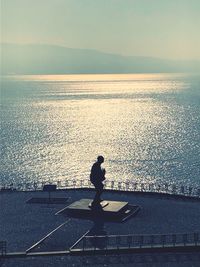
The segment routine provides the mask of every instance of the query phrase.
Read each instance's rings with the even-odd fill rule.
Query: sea
[[[98,155],[103,155],[105,159],[103,166],[106,170],[106,178],[110,180],[122,181],[126,180],[147,183],[173,183],[187,185],[200,185],[200,76],[193,74],[139,74],[89,75],[17,75],[1,76],[1,139],[0,184],[47,181],[52,182],[73,179],[88,180],[91,167]]]

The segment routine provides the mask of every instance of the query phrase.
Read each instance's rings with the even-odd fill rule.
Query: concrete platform
[[[61,267],[70,266],[78,267],[93,266],[97,267],[105,265],[111,267],[145,267],[149,266],[162,267],[189,267],[187,266],[200,267],[200,252],[178,253],[144,253],[121,255],[73,256],[64,256],[75,242],[89,231],[89,235],[117,235],[115,234],[124,235],[130,234],[139,235],[178,233],[187,233],[200,232],[200,200],[193,200],[189,198],[178,198],[174,196],[169,196],[142,193],[106,191],[103,194],[103,198],[109,200],[132,203],[142,207],[137,216],[131,218],[124,223],[118,223],[110,221],[106,222],[100,222],[99,217],[95,222],[90,219],[83,220],[79,218],[71,218],[67,215],[55,216],[56,213],[67,206],[66,204],[26,204],[27,199],[46,196],[46,192],[18,192],[0,192],[0,232],[1,240],[7,240],[7,253],[26,255],[25,251],[41,240],[45,240],[32,250],[29,257],[21,258],[16,257],[0,259],[0,263],[1,267],[22,267],[27,266],[31,267],[40,266],[46,267],[53,266],[57,266]],[[95,193],[93,190],[79,189],[70,189],[66,190],[56,190],[54,197],[62,198],[69,197],[70,204],[82,199],[92,199]],[[49,251],[53,255],[58,254],[57,256],[40,256],[38,255],[46,255]],[[64,251],[63,256],[58,253]],[[33,254],[38,252],[37,257]]]
[[[56,213],[56,215],[61,214],[65,214],[72,217],[89,219],[93,219],[97,217],[99,217],[104,220],[107,220],[115,222],[122,222],[128,219],[134,215],[140,210],[140,206],[136,205],[131,205],[130,206],[128,202],[121,201],[105,200],[101,202],[103,204],[97,206],[91,207],[91,205],[92,199],[81,199],[79,200],[74,202],[68,206],[61,210]]]

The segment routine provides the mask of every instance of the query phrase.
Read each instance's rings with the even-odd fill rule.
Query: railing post
[[[144,190],[144,183],[141,183],[141,192],[145,191]]]
[[[25,190],[29,190],[30,186],[30,183],[25,183]]]
[[[127,243],[129,248],[130,248],[132,241],[132,236],[128,235],[127,238]]]
[[[164,185],[165,191],[165,193],[168,193],[169,189],[169,185],[167,184]]]
[[[193,189],[194,188],[190,187],[189,186],[188,191],[189,196],[193,195],[192,194]]]
[[[175,195],[176,195],[177,191],[176,185],[174,183],[172,186],[172,194]]]
[[[138,184],[137,183],[133,183],[133,191],[136,191],[137,190],[137,186]]]
[[[22,187],[22,184],[20,183],[18,184],[17,185],[17,190],[21,191]],[[5,186],[4,185],[4,187],[5,187]]]
[[[76,188],[76,181],[77,180],[73,179],[73,188]]]
[[[188,243],[188,238],[187,234],[183,234],[183,243],[185,247],[186,245],[187,241]]]
[[[154,235],[151,235],[151,247],[155,246],[154,245]]]
[[[45,184],[45,181],[43,181],[41,182],[42,188],[43,188]]]
[[[118,182],[118,190],[122,190],[121,189],[122,182]]]
[[[198,188],[197,191],[197,196],[200,197],[200,188]]]
[[[174,247],[176,243],[176,234],[172,234],[172,241]]]
[[[84,252],[86,245],[86,238],[88,238],[84,236],[83,239],[83,247],[82,248]]]
[[[96,250],[97,246],[98,239],[97,236],[94,236],[94,252]]]
[[[62,188],[61,187],[61,181],[59,180],[58,179],[57,184],[58,189]]]
[[[181,192],[180,193],[184,195],[185,193],[185,187],[183,186],[181,186],[181,191],[180,189]]]
[[[70,187],[69,186],[69,183],[67,179],[66,178],[65,183],[66,188]]]
[[[34,182],[33,185],[34,190],[36,191],[38,187],[38,186],[37,182]]]
[[[88,183],[88,188],[94,187],[93,186],[90,180],[88,180],[87,185]]]
[[[114,189],[114,181],[111,181],[111,189]]]
[[[160,184],[157,184],[156,187],[156,191],[159,192],[160,192],[161,187]]]
[[[197,246],[199,239],[199,233],[194,233],[194,242],[195,246]]]
[[[156,191],[156,187],[155,183],[152,183],[152,192],[155,192]]]
[[[116,236],[116,242],[117,248],[118,250],[121,243],[121,237],[120,236]]]
[[[80,183],[80,187],[83,188],[83,180],[81,178]]]
[[[129,191],[130,187],[130,181],[128,180],[127,179],[125,183],[126,185],[126,191]]]
[[[165,247],[166,239],[166,235],[161,235],[161,242],[163,247]]]
[[[109,242],[109,238],[106,234],[105,238],[106,250],[108,249]]]
[[[151,184],[149,184],[148,188],[149,192],[150,192],[154,191],[152,189],[153,185]]]
[[[144,236],[139,236],[139,243],[140,249],[143,245],[144,243]]]

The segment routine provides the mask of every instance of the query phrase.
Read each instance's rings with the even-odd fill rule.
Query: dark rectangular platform
[[[119,222],[125,221],[126,220],[137,213],[140,209],[140,207],[135,205],[131,205],[127,202],[104,200],[104,204],[106,201],[108,204],[102,207],[101,206],[97,208],[92,208],[88,205],[94,200],[90,199],[82,199],[78,201],[76,201],[63,209],[56,213],[56,215],[61,214],[65,214],[72,217],[76,217],[88,219],[92,219],[95,217],[101,217],[102,219],[114,221]]]
[[[60,197],[52,198],[36,197],[35,197],[28,199],[26,202],[26,203],[31,204],[66,204],[68,202],[69,198]]]

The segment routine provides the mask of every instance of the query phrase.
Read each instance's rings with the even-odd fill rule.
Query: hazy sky
[[[1,0],[1,42],[58,44],[73,48],[86,48],[125,55],[148,56],[153,56],[165,58],[171,58],[200,59],[200,0]]]

